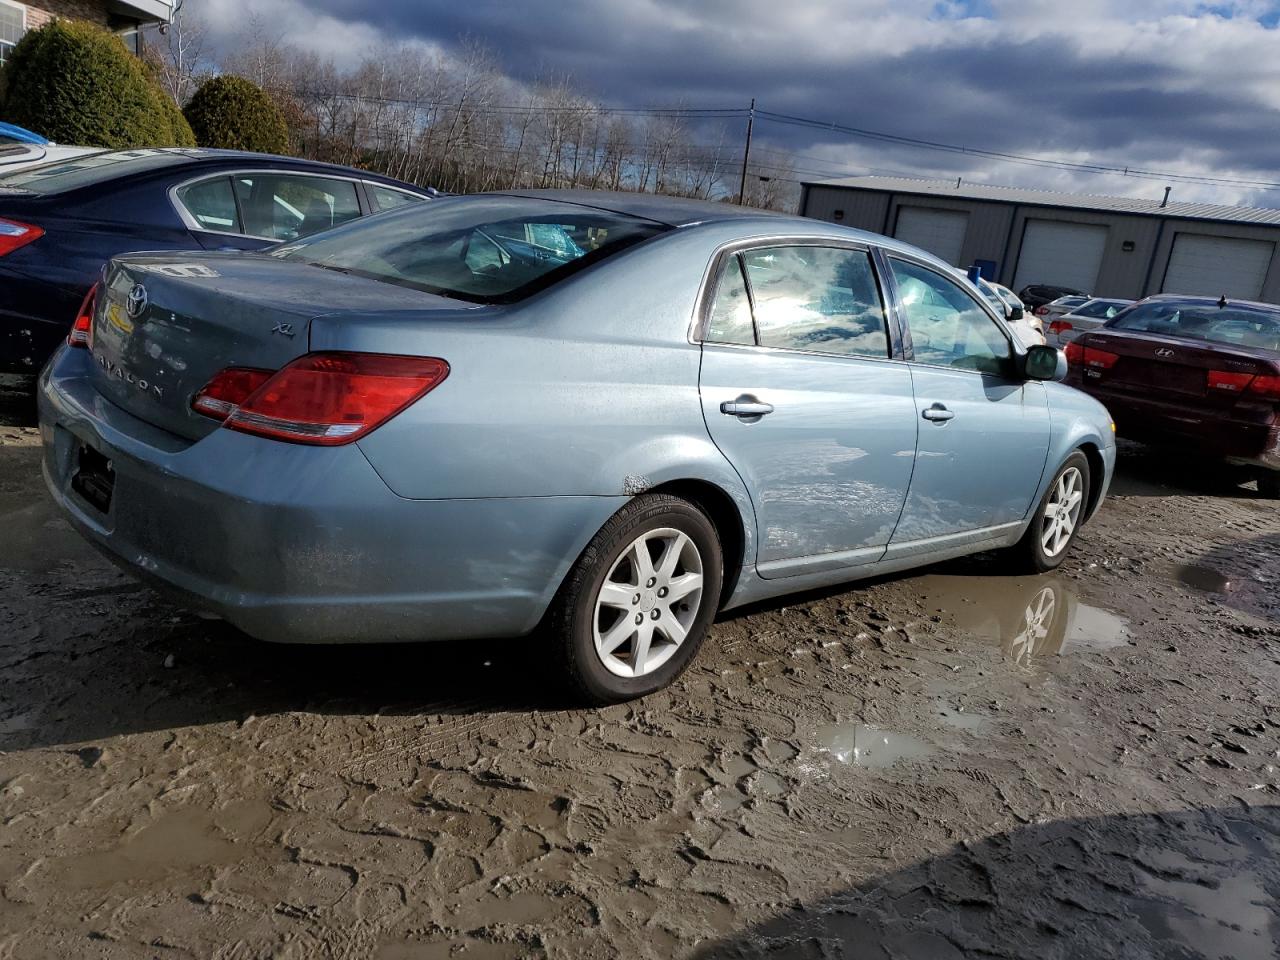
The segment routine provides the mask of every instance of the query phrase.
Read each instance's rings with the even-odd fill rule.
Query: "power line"
[[[1009,162],[1095,174],[1119,175],[1149,179],[1157,179],[1217,185],[1246,186],[1264,189],[1280,189],[1280,182],[1186,174],[1132,167],[1078,162],[995,151],[894,134],[757,109],[756,116],[765,122],[795,126],[916,148],[970,155],[1005,162]]]
[[[594,104],[538,105],[533,102],[465,105],[456,101],[430,100],[346,92],[294,89],[293,96],[358,103],[378,103],[431,111],[460,110],[469,116],[556,116],[571,121],[596,116],[641,117],[689,120],[717,120],[758,119],[764,122],[931,151],[965,155],[993,161],[1090,174],[1280,191],[1280,182],[1155,170],[1142,167],[1064,160],[988,149],[909,136],[749,107],[673,107],[669,106],[607,107]],[[817,177],[853,174],[842,161],[757,146],[753,150],[843,168],[829,171],[796,168],[794,172]]]

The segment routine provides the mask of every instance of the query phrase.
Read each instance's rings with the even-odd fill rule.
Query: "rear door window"
[[[177,200],[200,227],[206,230],[238,234],[243,233],[230,178],[223,176],[183,186],[176,191]]]
[[[355,184],[351,181],[318,177],[274,173],[258,174],[236,175],[234,183],[243,223],[243,232],[251,236],[276,240],[296,240],[353,220],[361,215]]]
[[[890,354],[885,312],[868,252],[860,250],[811,246],[787,246],[748,250],[741,255],[749,285],[760,346],[853,356],[887,358]]]

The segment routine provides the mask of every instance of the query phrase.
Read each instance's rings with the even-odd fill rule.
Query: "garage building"
[[[868,176],[804,183],[800,211],[804,215],[891,236],[927,249],[955,266],[982,265],[984,274],[1017,290],[1032,283],[1054,283],[1097,295],[1135,299],[1161,291],[1280,302],[1280,209],[1086,195],[935,180]]]

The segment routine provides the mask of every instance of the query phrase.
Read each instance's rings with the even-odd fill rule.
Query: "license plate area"
[[[77,493],[90,505],[104,514],[108,513],[114,487],[115,475],[112,463],[106,456],[86,445],[80,444],[75,453],[77,469],[71,480],[71,487]]]

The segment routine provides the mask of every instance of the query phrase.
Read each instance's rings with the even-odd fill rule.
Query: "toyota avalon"
[[[585,698],[620,701],[661,688],[688,666],[717,612],[746,603],[999,548],[1033,571],[1056,567],[1105,495],[1116,455],[1109,415],[1097,401],[1060,383],[1067,361],[1056,348],[1019,346],[1002,318],[939,259],[897,241],[816,221],[654,196],[546,192],[459,197],[401,209],[258,253],[164,253],[118,256],[109,263],[39,385],[44,468],[50,491],[79,531],[130,570],[261,639],[306,642],[403,641],[466,637],[535,637]]]

